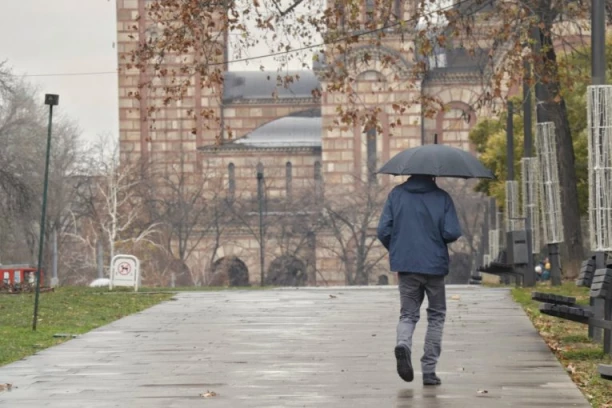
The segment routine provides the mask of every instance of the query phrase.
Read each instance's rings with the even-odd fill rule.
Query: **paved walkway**
[[[449,289],[449,312],[444,341],[444,350],[438,372],[445,384],[437,388],[423,388],[418,371],[416,381],[407,385],[396,376],[393,352],[395,329],[399,306],[396,287],[382,288],[350,288],[182,293],[176,299],[123,319],[76,339],[0,369],[0,383],[14,383],[13,391],[0,393],[0,406],[20,408],[33,407],[232,407],[369,407],[453,407],[590,407],[536,333],[527,317],[503,289],[455,287]],[[415,333],[415,350],[421,351],[425,319]],[[218,395],[207,399],[199,395],[212,390]]]

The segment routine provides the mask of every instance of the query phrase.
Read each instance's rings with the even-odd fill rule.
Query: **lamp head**
[[[45,97],[45,104],[51,106],[57,106],[59,103],[59,95],[53,94],[46,94]]]

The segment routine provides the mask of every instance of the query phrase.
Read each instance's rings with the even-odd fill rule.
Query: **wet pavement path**
[[[178,294],[176,298],[10,365],[0,368],[0,383],[13,383],[13,391],[0,393],[0,407],[237,407],[377,407],[469,408],[480,407],[586,407],[590,406],[548,349],[519,306],[513,303],[507,290],[470,287],[448,287],[448,315],[440,364],[437,370],[444,384],[438,388],[422,387],[418,368],[414,383],[405,383],[396,375],[393,351],[399,304],[397,287],[371,288],[294,289],[259,291],[194,292]],[[414,364],[418,367],[426,321],[424,309],[415,336]],[[208,391],[217,394],[206,398],[200,396]]]

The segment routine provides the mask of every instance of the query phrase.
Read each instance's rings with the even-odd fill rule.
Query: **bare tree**
[[[556,0],[491,1],[487,0],[420,0],[416,1],[372,0],[363,1],[337,0],[328,2],[293,0],[264,2],[248,0],[244,2],[166,0],[152,2],[134,27],[134,39],[138,34],[140,42],[135,52],[124,56],[126,67],[137,67],[148,76],[141,89],[164,93],[167,101],[183,98],[193,86],[218,90],[223,86],[223,74],[228,57],[224,51],[225,33],[232,33],[237,60],[249,59],[253,47],[271,40],[274,69],[278,69],[277,81],[280,88],[300,79],[286,72],[287,63],[293,58],[313,53],[325,89],[312,89],[313,95],[318,96],[324,91],[327,99],[339,98],[332,121],[334,126],[350,127],[359,124],[366,129],[375,126],[382,132],[381,115],[385,108],[367,103],[358,85],[359,75],[374,65],[378,71],[388,72],[385,88],[396,95],[392,108],[397,117],[388,123],[391,132],[402,124],[400,115],[419,103],[425,117],[431,117],[444,108],[444,102],[420,89],[423,81],[437,68],[439,56],[455,54],[471,61],[482,78],[473,108],[499,112],[507,96],[523,81],[525,61],[534,66],[531,85],[537,80],[544,85],[538,94],[540,113],[556,124],[560,159],[565,165],[560,168],[561,174],[564,230],[570,259],[576,261],[582,257],[581,230],[576,188],[575,160],[566,106],[560,84],[565,70],[556,60],[559,47],[573,47],[576,40],[583,38],[588,25],[589,2]],[[214,105],[191,114],[207,118],[207,127],[228,132]],[[155,87],[155,81],[167,77],[171,86]],[[133,97],[140,98],[141,92],[135,92]],[[152,113],[162,106],[149,108]]]
[[[379,219],[388,190],[388,186],[374,182],[356,180],[356,189],[348,194],[343,191],[327,191],[323,211],[323,228],[322,233],[330,233],[333,238],[331,245],[325,245],[325,248],[339,258],[344,268],[346,283],[350,285],[368,285],[372,280],[376,272],[388,270],[381,262],[386,256],[386,251],[378,241],[376,231]]]
[[[485,199],[482,194],[476,193],[474,191],[475,182],[471,181],[452,179],[438,179],[438,185],[445,190],[452,196],[462,231],[462,237],[456,242],[449,246],[449,251],[451,259],[449,278],[449,282],[454,283],[467,283],[475,265],[475,258],[479,251],[479,247],[481,239],[482,227],[486,214],[487,204]]]
[[[36,242],[34,235],[35,222],[32,217],[35,205],[37,186],[41,167],[38,163],[42,157],[39,146],[44,136],[41,105],[35,102],[33,88],[26,83],[14,77],[5,62],[0,64],[0,159],[3,163],[0,170],[0,213],[3,226],[2,231],[6,234],[2,240],[4,249],[10,254],[15,248],[7,248],[9,243],[19,241],[20,250],[8,259],[26,260],[34,254]],[[24,241],[28,242],[27,246],[22,245]]]
[[[0,159],[3,164],[0,174],[0,254],[3,262],[34,262],[37,250],[43,183],[47,119],[41,97],[36,89],[25,81],[12,75],[6,63],[0,63]],[[75,177],[81,164],[81,154],[78,141],[80,131],[74,123],[62,115],[57,115],[54,119],[54,127],[50,161],[47,229],[46,243],[50,243],[50,236],[56,231],[59,236],[59,245],[62,250],[63,232],[70,222],[68,215],[73,202],[75,187]],[[51,246],[47,245],[45,256],[48,261]],[[44,262],[45,267],[50,262]]]
[[[162,226],[164,233],[164,247],[174,261],[171,269],[177,273],[176,284],[183,285],[202,284],[203,275],[191,270],[187,264],[194,251],[201,249],[201,244],[213,237],[212,263],[220,243],[220,238],[225,227],[224,221],[228,208],[224,201],[225,181],[210,162],[203,170],[196,173],[188,171],[182,153],[175,162],[155,171],[156,175],[148,186],[146,204],[150,217]]]
[[[79,193],[85,215],[92,221],[93,227],[88,229],[87,233],[95,234],[106,242],[105,246],[108,253],[107,260],[109,265],[118,248],[131,247],[146,243],[156,245],[155,239],[159,232],[159,224],[151,221],[147,216],[142,197],[142,190],[149,175],[148,163],[125,161],[119,164],[118,145],[116,141],[103,138],[94,149],[94,153],[90,159],[90,166],[86,169],[87,173],[83,177],[87,182]]]
[[[322,226],[320,214],[322,206],[315,200],[314,186],[310,185],[304,188],[298,189],[272,203],[272,212],[269,216],[266,240],[272,243],[274,251],[268,251],[269,255],[273,257],[268,267],[266,277],[266,283],[270,285],[293,286],[301,286],[307,284],[312,284],[316,283],[315,239]],[[265,247],[270,248],[269,244]]]
[[[32,192],[24,175],[30,173],[32,163],[31,159],[24,162],[23,150],[20,141],[29,140],[36,136],[41,136],[41,106],[35,102],[33,88],[12,75],[6,61],[0,63],[0,158],[3,164],[0,169],[0,192],[2,192],[1,209],[6,212],[16,211],[20,212],[26,210],[32,201]]]

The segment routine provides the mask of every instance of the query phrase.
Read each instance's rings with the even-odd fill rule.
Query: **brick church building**
[[[483,62],[458,50],[439,50],[430,60],[427,74],[419,78],[412,78],[413,55],[409,51],[415,44],[390,31],[380,46],[366,46],[353,50],[357,53],[369,52],[374,58],[352,66],[364,107],[379,107],[382,132],[355,126],[343,129],[333,124],[338,106],[346,102],[342,96],[328,94],[321,72],[326,69],[326,62],[315,64],[312,70],[290,73],[300,78],[288,87],[276,86],[277,72],[247,71],[227,71],[221,90],[204,89],[196,83],[179,103],[173,102],[149,115],[150,106],[161,106],[161,95],[138,85],[149,80],[146,73],[136,69],[126,69],[124,58],[139,45],[131,27],[139,24],[139,36],[147,35],[147,24],[135,22],[136,17],[146,15],[146,0],[118,0],[118,26],[120,129],[120,146],[122,157],[132,156],[163,160],[180,155],[182,170],[197,178],[204,172],[221,177],[226,196],[251,202],[251,206],[241,207],[243,225],[228,224],[222,234],[205,234],[186,263],[196,284],[259,284],[261,279],[270,284],[315,285],[357,283],[386,283],[391,276],[382,246],[374,240],[368,247],[367,259],[357,266],[349,253],[359,252],[350,236],[343,239],[337,235],[350,234],[347,229],[336,230],[329,224],[314,228],[313,214],[325,213],[327,201],[348,195],[355,200],[375,183],[378,202],[386,198],[386,193],[400,178],[373,176],[371,172],[401,150],[434,141],[470,150],[468,132],[483,113],[473,107],[483,91]],[[400,116],[392,106],[398,99],[411,100],[425,95],[443,101],[444,109],[428,119],[417,103],[401,115],[401,125],[391,130],[389,126]],[[187,110],[214,109],[225,128],[231,128],[233,136],[224,135],[220,144],[216,142],[217,131],[204,118],[190,119]],[[260,247],[257,172],[264,175],[266,223],[265,250]],[[363,267],[364,262],[369,265],[366,276],[357,281],[349,277],[351,267]],[[270,232],[289,219],[294,228],[290,234]],[[410,1],[397,2],[399,15],[410,15]],[[368,221],[368,240],[375,238],[377,216]],[[394,64],[385,66],[380,62],[387,56],[393,57]],[[321,90],[320,97],[313,96],[313,89]],[[132,96],[137,90],[142,95],[138,100]]]

